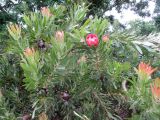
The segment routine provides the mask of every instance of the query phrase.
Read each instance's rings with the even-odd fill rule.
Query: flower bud
[[[62,31],[58,31],[55,33],[55,37],[57,41],[62,42],[64,41],[64,32]]]
[[[8,26],[8,30],[10,34],[13,38],[17,40],[18,39],[20,38],[21,34],[21,27],[16,24],[11,24]]]
[[[43,112],[38,116],[38,120],[48,120],[48,117],[45,112]]]
[[[107,34],[102,36],[102,40],[103,42],[107,42],[109,39],[109,35]]]
[[[158,87],[154,84],[152,85],[151,86],[151,91],[153,96],[155,100],[159,100],[160,98],[160,87]]]
[[[44,7],[42,7],[41,10],[42,15],[45,16],[51,17],[52,15],[49,9],[50,8]]]
[[[34,48],[27,48],[24,50],[24,54],[27,58],[28,56],[32,56],[36,53],[35,52]]]
[[[40,40],[36,43],[38,44],[38,48],[42,49],[45,48],[45,42],[42,40]]]

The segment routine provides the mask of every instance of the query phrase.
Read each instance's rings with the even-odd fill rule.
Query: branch
[[[0,3],[0,11],[4,13],[8,14],[6,10],[5,10],[3,6],[2,7]]]

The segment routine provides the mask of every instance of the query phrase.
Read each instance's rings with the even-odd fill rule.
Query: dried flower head
[[[86,56],[84,55],[80,57],[77,62],[79,64],[82,62],[86,62]]]
[[[63,101],[66,102],[64,101],[69,101],[70,97],[69,93],[66,91],[62,92],[61,92],[60,96]]]

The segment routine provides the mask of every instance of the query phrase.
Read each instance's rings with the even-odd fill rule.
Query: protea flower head
[[[50,8],[44,7],[42,7],[41,10],[42,15],[45,16],[51,17],[52,15],[49,9]]]
[[[21,27],[19,25],[15,24],[11,24],[7,26],[9,32],[12,37],[17,40],[18,39],[20,38],[21,34]]]
[[[60,42],[63,42],[64,40],[64,31],[56,31],[55,36],[56,40]]]
[[[48,120],[48,117],[46,113],[44,112],[42,112],[38,117],[39,120]]]
[[[24,50],[24,54],[27,58],[28,56],[32,56],[36,53],[35,52],[34,48],[27,48]]]
[[[89,33],[86,37],[86,42],[89,47],[95,46],[93,47],[98,47],[99,41],[98,36],[95,34],[90,33],[90,35]]]
[[[156,68],[152,68],[150,65],[143,62],[140,62],[139,66],[138,64],[138,70],[136,70],[140,78],[146,78],[144,77],[150,78],[150,76],[158,69]]]
[[[151,91],[153,96],[155,100],[160,100],[160,86],[158,86],[154,83],[155,84],[151,84]],[[160,79],[159,78],[159,80],[160,80]]]
[[[106,34],[102,36],[102,41],[105,42],[109,41],[109,34]]]

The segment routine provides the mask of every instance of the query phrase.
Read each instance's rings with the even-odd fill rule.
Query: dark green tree
[[[156,16],[154,17],[155,23],[155,25],[158,31],[160,31],[160,1],[158,0],[156,0],[156,4],[155,11],[154,11]]]
[[[11,0],[3,0],[0,4],[0,25],[4,25],[8,22],[10,21],[12,22],[16,22],[19,17],[19,15],[26,13],[29,11],[33,11],[38,10],[42,7],[47,6],[52,6],[55,2],[60,3],[66,3],[67,5],[71,5],[71,4],[76,2],[77,3],[87,2],[88,6],[89,4],[89,9],[88,16],[90,15],[94,15],[103,16],[103,14],[107,11],[113,9],[111,8],[116,8],[116,10],[120,12],[122,8],[125,8],[132,7],[133,10],[141,16],[149,15],[148,11],[142,11],[148,6],[148,2],[145,0],[141,0],[141,1],[137,3],[135,0],[134,2],[131,0],[117,0],[113,1],[109,0],[77,0],[79,1],[71,0],[18,0],[15,2],[14,2]]]
[[[16,22],[21,14],[28,13],[26,12],[38,10],[42,7],[50,5],[50,6],[54,4],[56,2],[60,2],[60,0],[18,0],[15,2],[14,2],[11,0],[5,0],[0,3],[0,25],[3,25],[11,21],[12,22]]]
[[[144,0],[142,0],[138,2],[135,0],[136,1],[130,0],[113,0],[115,1],[111,0],[86,0],[88,4],[90,4],[89,10],[90,8],[90,13],[94,15],[103,16],[106,11],[111,10],[113,9],[111,8],[115,8],[118,12],[121,12],[122,9],[126,9],[130,7],[131,7],[131,9],[141,16],[145,16],[148,15],[146,16],[151,15],[148,13],[150,12],[146,10],[144,12],[144,8],[145,9],[148,7],[148,1]]]
[[[137,20],[135,21],[133,21],[129,23],[130,27],[129,31],[135,32],[135,34],[139,36],[148,35],[154,32],[156,32],[156,28],[154,22],[155,21],[144,22],[146,21]]]

